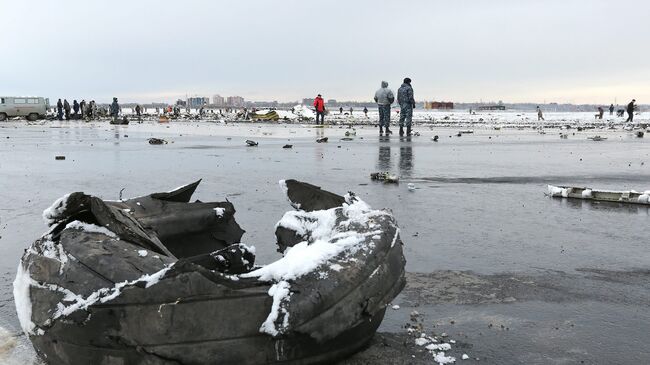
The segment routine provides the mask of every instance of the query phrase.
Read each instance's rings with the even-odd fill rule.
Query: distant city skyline
[[[493,0],[437,1],[415,0],[407,3],[384,0],[331,1],[326,4],[293,0],[278,3],[259,0],[236,2],[188,0],[182,3],[148,0],[103,2],[30,0],[16,1],[0,0],[1,13],[8,14],[0,24],[5,55],[0,66],[0,95],[28,95],[110,101],[113,95],[126,102],[172,102],[187,95],[240,95],[249,100],[297,101],[321,93],[325,99],[369,101],[383,79],[396,91],[404,77],[412,78],[416,99],[461,102],[479,101],[585,103],[625,103],[634,98],[643,104],[650,101],[650,48],[643,46],[650,35],[646,20],[650,10],[650,2],[638,0],[607,1],[603,0],[543,1]]]

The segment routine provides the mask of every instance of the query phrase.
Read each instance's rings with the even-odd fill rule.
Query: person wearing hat
[[[394,95],[391,89],[388,88],[388,82],[382,80],[380,89],[377,90],[375,94],[374,99],[378,106],[379,116],[379,134],[383,135],[385,127],[386,135],[393,133],[389,130],[390,120],[391,105],[394,101]]]
[[[627,118],[626,123],[628,122],[632,123],[633,121],[634,110],[635,106],[634,104],[636,101],[634,98],[627,106],[628,120]]]
[[[316,122],[317,126],[319,124],[324,124],[324,113],[325,109],[324,105],[324,101],[321,95],[322,94],[318,94],[316,98],[314,100],[313,106],[315,107],[316,113]],[[320,117],[320,123],[319,122],[319,115]]]
[[[406,133],[409,137],[411,135],[412,115],[415,106],[414,93],[411,84],[411,79],[407,77],[403,81],[403,83],[398,90],[397,100],[400,106],[399,133],[400,137],[404,135],[404,131],[403,128],[405,124],[407,129]]]

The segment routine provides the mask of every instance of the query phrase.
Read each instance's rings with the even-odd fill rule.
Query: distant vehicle
[[[0,99],[0,121],[4,121],[8,118],[15,117],[26,117],[27,120],[32,121],[45,117],[49,104],[49,99],[41,97],[8,97],[2,96]]]

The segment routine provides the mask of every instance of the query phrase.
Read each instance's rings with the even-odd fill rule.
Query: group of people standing
[[[86,117],[94,120],[97,116],[97,108],[96,104],[94,100],[92,100],[88,103],[84,100],[77,102],[77,100],[73,100],[72,107],[66,99],[62,100],[58,99],[56,107],[58,120],[62,120],[79,119]]]
[[[412,120],[413,110],[415,107],[414,92],[411,83],[411,79],[407,77],[404,79],[402,84],[398,90],[397,97],[397,101],[400,107],[399,130],[399,135],[402,136],[405,134],[411,137]],[[395,97],[392,90],[388,88],[388,82],[382,81],[381,86],[375,93],[374,99],[378,106],[379,116],[379,134],[383,136],[384,132],[388,135],[392,134],[390,127],[390,122],[391,106],[395,100]],[[406,132],[403,130],[406,126]]]
[[[413,110],[415,107],[414,91],[411,85],[411,79],[406,77],[397,92],[397,101],[400,107],[399,128],[399,136],[405,135],[412,136],[412,122]],[[391,106],[395,101],[395,97],[392,90],[388,88],[388,82],[382,80],[381,87],[375,92],[374,99],[378,106],[379,114],[379,133],[388,135],[392,134],[390,127],[390,122]],[[316,111],[316,125],[324,123],[325,104],[321,94],[318,94],[314,101],[313,105]],[[364,113],[367,117],[367,108],[364,108]],[[343,112],[342,106],[339,111]],[[349,112],[352,113],[352,107]]]

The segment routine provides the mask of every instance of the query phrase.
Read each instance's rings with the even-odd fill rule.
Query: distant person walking
[[[138,103],[135,108],[136,115],[138,119],[139,122],[141,119],[141,115],[142,109],[140,105]]]
[[[601,120],[603,119],[604,111],[604,110],[600,105],[597,109],[598,111],[597,118]]]
[[[80,110],[80,106],[76,99],[74,100],[73,101],[73,112],[74,110],[73,118],[76,119],[77,119]]]
[[[113,100],[112,104],[110,106],[110,114],[114,122],[117,121],[119,114],[120,108],[117,97],[114,97]]]
[[[613,104],[611,104],[609,108],[609,112],[611,116],[612,114],[613,116],[614,110],[615,109]]]
[[[58,120],[63,120],[63,104],[60,98],[59,98],[57,102],[57,116]]]
[[[343,108],[341,107],[339,108],[340,114],[343,114]]]
[[[368,117],[367,112],[368,114],[368,110],[367,107],[364,107],[363,112],[366,118]]]
[[[68,120],[70,119],[70,112],[71,110],[70,105],[67,100],[68,99],[64,99],[64,105],[63,103],[65,114],[65,119]]]
[[[351,107],[350,106],[349,113],[350,111],[350,116],[352,116],[353,112],[353,108]]]
[[[382,80],[380,89],[377,90],[375,94],[374,99],[378,106],[379,116],[379,134],[383,135],[385,127],[386,136],[392,133],[389,128],[390,122],[390,115],[391,105],[395,99],[394,95],[391,89],[388,88],[388,82]],[[367,108],[363,111],[367,112]]]
[[[536,107],[537,111],[538,121],[543,121],[545,120],[543,116],[543,113],[540,107],[538,106]]]
[[[315,107],[316,113],[316,124],[322,124],[320,125],[324,124],[324,114],[325,110],[324,101],[321,95],[322,94],[318,94],[316,98],[314,100],[313,106]],[[320,117],[320,123],[319,122],[319,115]]]
[[[628,122],[632,123],[633,121],[634,110],[635,106],[634,104],[636,101],[634,98],[627,106],[628,120],[627,118],[626,123]]]
[[[402,136],[405,134],[403,128],[405,124],[407,129],[406,133],[409,137],[411,134],[411,130],[413,109],[415,108],[414,92],[411,83],[411,79],[407,77],[403,81],[403,83],[398,90],[397,100],[400,106],[400,115],[399,124],[400,126],[399,135]]]

